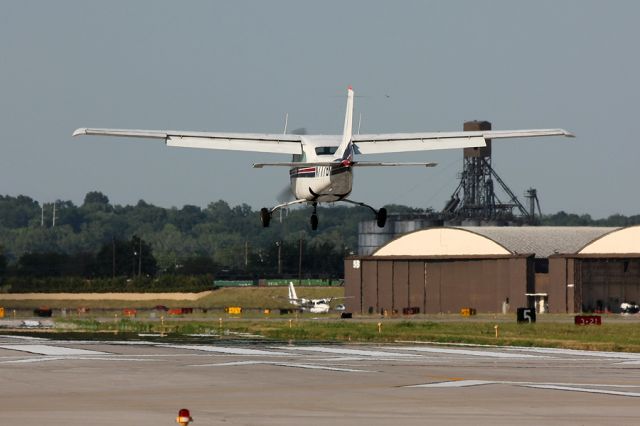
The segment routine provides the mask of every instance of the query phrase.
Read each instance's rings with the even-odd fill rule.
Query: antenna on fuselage
[[[285,113],[285,121],[283,134],[286,134],[287,133],[288,119],[288,113]]]

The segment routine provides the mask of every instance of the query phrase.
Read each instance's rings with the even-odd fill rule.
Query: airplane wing
[[[101,129],[97,128],[80,128],[73,131],[73,136],[88,135],[158,139],[164,140],[166,146],[208,149],[231,150],[291,154],[302,154],[301,136],[290,134],[260,134],[238,133],[201,132],[158,130]]]
[[[544,136],[560,136],[575,137],[571,133],[563,129],[535,129],[529,130],[483,131],[443,132],[419,133],[377,134],[367,134],[353,135],[352,140],[357,154],[376,154],[394,152],[404,152],[446,149],[481,147],[486,146],[485,140],[503,138],[537,137]]]
[[[343,296],[341,297],[334,297],[328,298],[330,304],[331,301],[345,299],[354,298],[354,296]]]

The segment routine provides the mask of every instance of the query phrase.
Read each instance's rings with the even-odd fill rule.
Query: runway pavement
[[[578,425],[637,424],[640,419],[640,354],[577,351],[550,349],[434,345],[414,343],[387,345],[362,345],[290,344],[263,342],[234,342],[207,337],[185,343],[137,340],[109,341],[68,341],[16,336],[0,336],[1,425],[173,425],[179,408],[190,408],[195,425],[377,425],[478,424],[505,425],[574,424]]]

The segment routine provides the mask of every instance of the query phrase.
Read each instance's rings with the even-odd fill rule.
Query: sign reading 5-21
[[[597,315],[577,315],[574,317],[574,321],[575,325],[601,325],[601,316]]]

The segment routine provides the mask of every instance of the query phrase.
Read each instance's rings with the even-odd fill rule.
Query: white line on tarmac
[[[301,346],[297,347],[289,346],[284,347],[275,347],[279,349],[298,351],[302,351],[317,352],[344,355],[349,355],[373,358],[371,357],[388,359],[393,358],[404,358],[419,357],[421,355],[392,352],[388,352],[368,350],[361,350],[329,347],[313,346]]]
[[[0,345],[0,348],[43,355],[87,355],[107,355],[110,353],[104,352],[87,350],[45,345],[14,344],[16,345]]]
[[[23,359],[0,361],[0,364],[11,364],[34,363],[42,362],[61,361],[115,361],[138,362],[156,362],[160,360],[149,359],[114,357],[110,357],[106,358],[102,357],[77,357],[73,356],[55,357],[48,357],[42,357]]]
[[[475,386],[482,385],[495,384],[499,384],[502,382],[479,380],[459,380],[455,381],[451,381],[431,383],[415,385],[410,385],[405,387],[416,388],[454,388]]]
[[[193,367],[204,367],[233,366],[256,365],[270,365],[282,367],[297,368],[305,369],[322,370],[344,372],[372,372],[367,370],[353,369],[349,368],[331,367],[311,364],[291,363],[285,363],[265,361],[239,361],[238,362],[234,362],[211,364],[189,365]]]
[[[546,354],[580,356],[589,357],[609,358],[635,360],[640,360],[640,354],[633,353],[615,352],[591,351],[569,349],[547,348],[514,347],[504,347],[505,350],[510,351],[516,351],[538,353]]]
[[[307,369],[312,369],[333,371],[344,372],[371,372],[371,371],[355,369],[335,367],[322,366],[309,364],[285,363],[274,363],[274,365],[286,367],[298,368]]]
[[[579,392],[613,395],[617,396],[640,397],[640,392],[627,392],[597,388],[628,388],[639,389],[640,385],[595,384],[575,383],[546,383],[526,382],[504,381],[468,380],[459,380],[457,381],[451,381],[405,386],[415,388],[458,388],[487,385],[513,385],[522,387]]]
[[[0,364],[12,364],[33,363],[45,362],[63,360],[66,358],[62,357],[38,357],[34,358],[20,359],[14,360],[0,361]]]
[[[640,388],[640,385],[614,384],[582,383],[567,383],[545,382],[526,382],[510,381],[488,380],[453,380],[449,381],[429,383],[425,384],[405,386],[408,387],[458,387],[471,386],[481,384],[500,384],[521,385],[525,386],[528,385],[549,385],[556,386],[589,387],[604,387],[627,388]]]
[[[510,359],[519,358],[519,359],[526,358],[547,358],[549,357],[542,356],[523,354],[518,354],[498,352],[468,350],[464,349],[448,349],[424,347],[409,346],[405,347],[391,347],[388,349],[397,350],[404,350],[421,352],[445,354],[462,355],[497,358],[506,358]]]
[[[22,340],[37,340],[41,341],[46,340],[50,340],[48,339],[39,337],[25,336],[4,335],[0,335],[0,338],[4,338]]]
[[[543,389],[558,390],[565,391],[580,392],[611,395],[618,396],[636,397],[640,397],[640,393],[636,392],[627,392],[597,389],[582,388],[565,386],[551,385],[539,384],[541,385],[520,385],[524,387]]]
[[[640,360],[640,354],[634,353],[614,352],[592,351],[568,349],[552,348],[523,347],[517,346],[506,346],[490,345],[459,343],[449,343],[426,341],[403,341],[399,340],[395,343],[420,344],[438,346],[467,347],[483,347],[496,349],[500,349],[508,351],[529,352],[546,354],[565,355],[606,358],[616,358],[623,359]]]
[[[234,355],[264,356],[291,356],[290,353],[274,351],[268,351],[252,349],[246,349],[238,347],[228,347],[208,345],[185,345],[163,344],[157,345],[157,347],[194,350],[199,351],[219,353]]]

